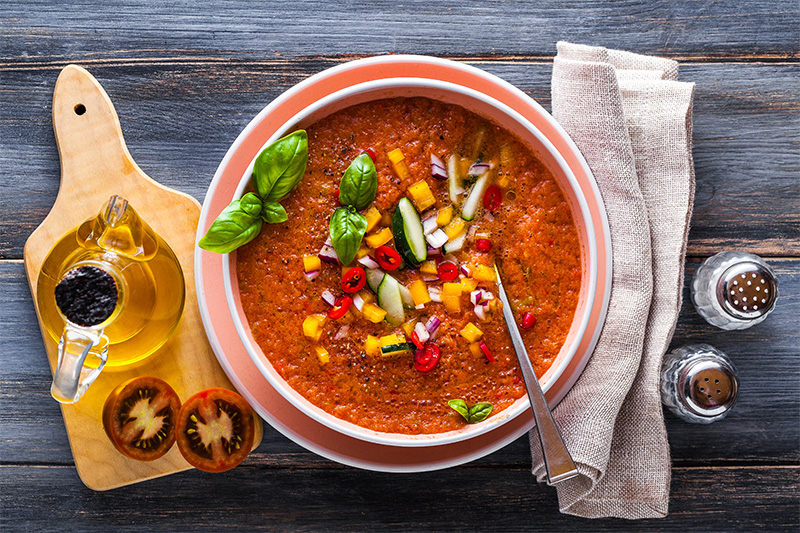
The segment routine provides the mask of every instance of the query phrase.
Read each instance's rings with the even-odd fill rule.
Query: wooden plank
[[[729,354],[738,368],[742,385],[740,400],[727,418],[710,425],[688,424],[668,414],[667,425],[673,460],[677,465],[716,464],[771,464],[800,461],[800,428],[794,415],[800,410],[800,369],[798,321],[800,314],[800,260],[772,260],[779,278],[781,295],[774,313],[758,326],[740,332],[724,332],[705,323],[693,309],[686,293],[673,347],[692,342],[708,342]],[[0,265],[0,293],[4,296],[0,311],[0,322],[5,326],[4,335],[0,337],[0,351],[3,355],[3,371],[0,380],[0,435],[3,451],[0,461],[7,463],[72,464],[59,407],[49,396],[50,373],[21,262],[2,261]],[[249,460],[273,468],[289,466],[302,468],[329,463],[288,440],[266,424],[263,443]],[[526,436],[480,461],[476,465],[530,467],[530,458]],[[687,271],[687,282],[698,263],[694,260]]]
[[[743,248],[767,256],[800,255],[800,189],[798,185],[800,130],[797,80],[800,70],[798,64],[683,64],[682,76],[697,83],[694,119],[694,152],[697,176],[697,195],[689,251],[690,255],[709,255],[722,248]],[[120,64],[91,68],[115,101],[130,152],[145,172],[161,183],[202,200],[219,161],[244,126],[260,109],[293,84],[331,65],[323,60],[277,60],[268,62],[147,65]],[[0,166],[5,169],[4,194],[0,196],[0,212],[14,214],[0,218],[0,258],[20,258],[23,242],[52,206],[58,188],[59,165],[50,118],[52,91],[57,69],[23,70],[16,66],[2,67],[5,98],[15,106],[4,108],[0,128]],[[486,62],[477,65],[511,82],[548,107],[551,64]]]
[[[47,0],[14,0],[4,2],[5,24],[0,25],[0,54],[4,61],[63,64],[72,60],[105,61],[123,58],[152,60],[209,58],[214,60],[291,58],[323,56],[347,56],[380,53],[424,53],[458,57],[552,56],[557,40],[568,40],[676,57],[711,58],[727,57],[794,58],[797,53],[797,2],[752,0],[743,6],[735,2],[660,0],[630,0],[618,2],[544,0],[540,1],[469,2],[462,0],[387,2],[372,3],[271,1],[268,5],[220,0],[176,6],[139,0],[106,2],[89,8],[83,1],[53,3]]]
[[[664,520],[626,521],[616,519],[586,520],[558,514],[555,489],[537,484],[527,469],[461,468],[429,473],[402,476],[346,469],[301,469],[242,467],[224,474],[182,473],[102,494],[93,493],[79,484],[71,468],[42,466],[0,466],[0,527],[28,531],[52,531],[60,524],[69,524],[70,529],[85,531],[134,529],[239,530],[303,531],[308,530],[343,531],[560,531],[569,530],[614,531],[797,531],[800,515],[797,496],[800,483],[800,469],[796,466],[720,468],[674,468],[669,514]]]

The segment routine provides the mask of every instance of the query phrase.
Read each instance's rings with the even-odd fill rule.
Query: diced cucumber
[[[481,175],[473,186],[466,201],[463,206],[461,214],[461,218],[468,221],[473,220],[479,206],[481,205],[483,197],[489,185],[489,173],[488,171]]]
[[[413,351],[417,348],[413,343],[407,342],[402,343],[394,344],[381,347],[381,353],[386,356],[399,354],[406,352]]]
[[[453,204],[458,204],[461,195],[464,191],[463,180],[459,174],[459,168],[458,170],[459,161],[455,154],[448,159],[448,177],[449,193],[450,199]]]
[[[385,275],[377,291],[377,297],[378,305],[386,311],[385,321],[392,326],[399,326],[405,321],[405,317],[399,283],[396,279],[389,275]]]
[[[378,269],[367,269],[366,273],[367,277],[367,284],[376,295],[378,293],[378,289],[386,273]]]
[[[415,304],[413,298],[409,289],[400,283],[399,286],[402,301],[404,309],[415,309]]]
[[[392,229],[395,245],[407,265],[411,267],[416,267],[427,258],[427,246],[419,214],[409,199],[404,197],[397,204],[392,217]]]
[[[445,255],[449,254],[454,253],[461,250],[464,244],[466,239],[467,231],[465,230],[458,235],[443,245],[442,250]]]

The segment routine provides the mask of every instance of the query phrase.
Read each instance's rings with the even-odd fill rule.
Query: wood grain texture
[[[304,3],[284,0],[256,3],[216,0],[200,3],[185,1],[165,3],[142,0],[105,2],[100,5],[83,0],[54,3],[47,0],[5,1],[5,24],[0,27],[0,57],[20,63],[49,62],[55,64],[78,60],[105,62],[123,57],[132,61],[195,60],[202,57],[218,61],[347,56],[382,53],[419,53],[457,57],[546,57],[554,55],[556,42],[563,39],[673,57],[786,59],[798,56],[797,18],[799,5],[791,0],[734,2],[663,0],[628,0],[616,2],[547,0],[534,2],[519,0],[469,2],[464,0],[357,1]]]
[[[527,468],[459,468],[436,472],[402,476],[340,468],[324,469],[276,469],[240,466],[236,471],[212,476],[195,471],[182,473],[107,493],[91,493],[79,484],[70,468],[47,466],[0,466],[0,505],[6,512],[0,524],[27,531],[55,531],[67,524],[73,529],[85,531],[175,529],[183,531],[256,530],[285,531],[535,531],[796,531],[800,517],[797,496],[800,485],[800,467],[674,468],[669,518],[664,520],[625,521],[616,519],[587,520],[558,514],[554,489],[537,484]]]
[[[694,113],[694,152],[697,180],[697,192],[689,246],[689,255],[710,255],[723,248],[741,248],[766,256],[800,255],[800,188],[797,177],[800,172],[800,110],[797,79],[800,74],[800,65],[682,64],[681,78],[697,82]],[[239,132],[265,105],[295,83],[331,65],[327,61],[315,60],[238,65],[123,65],[91,68],[114,99],[130,152],[142,168],[161,183],[201,200],[222,157]],[[15,112],[3,108],[4,120],[0,120],[0,170],[5,194],[0,195],[0,258],[19,259],[24,241],[49,210],[57,192],[59,169],[49,117],[50,97],[57,73],[56,69],[34,70],[1,69],[7,99],[15,104]],[[476,65],[512,83],[549,108],[550,64],[488,62]]]

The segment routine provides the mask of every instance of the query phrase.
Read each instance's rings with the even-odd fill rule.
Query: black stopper
[[[118,292],[115,280],[107,271],[94,266],[81,266],[66,273],[55,288],[55,295],[56,303],[64,316],[72,323],[84,327],[91,327],[102,323],[110,317],[116,307],[118,299]]]

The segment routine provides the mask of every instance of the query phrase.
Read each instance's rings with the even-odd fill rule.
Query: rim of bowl
[[[561,172],[569,183],[573,199],[577,201],[588,241],[581,243],[589,276],[587,289],[581,292],[585,297],[581,320],[573,335],[574,319],[567,338],[572,340],[568,347],[565,342],[554,363],[540,380],[543,392],[547,392],[563,373],[576,353],[580,339],[586,334],[597,286],[597,245],[588,204],[574,174],[562,156],[539,129],[514,109],[479,91],[449,82],[424,78],[399,77],[368,81],[341,89],[309,105],[283,124],[271,137],[266,140],[256,154],[260,153],[268,145],[287,134],[305,120],[339,101],[375,91],[392,89],[405,90],[411,89],[434,90],[455,93],[487,104],[510,118],[534,136],[544,149],[556,162]],[[487,432],[518,416],[531,407],[528,396],[524,395],[497,415],[477,424],[472,424],[462,429],[430,434],[409,434],[382,432],[366,428],[338,418],[313,404],[292,388],[278,375],[261,349],[252,339],[249,324],[241,320],[237,285],[235,292],[231,280],[236,270],[230,267],[236,256],[235,252],[223,255],[222,268],[224,289],[229,311],[238,335],[252,361],[271,386],[306,415],[330,428],[352,437],[374,443],[398,446],[419,446],[442,445],[469,439]],[[241,198],[249,185],[255,156],[241,178],[234,194],[233,199]],[[347,103],[339,108],[315,118],[319,120],[332,113],[355,104]],[[540,151],[523,140],[526,146],[535,152]],[[392,95],[382,95],[374,99],[388,98]],[[539,106],[536,112],[547,113]],[[562,353],[567,347],[567,355]]]

